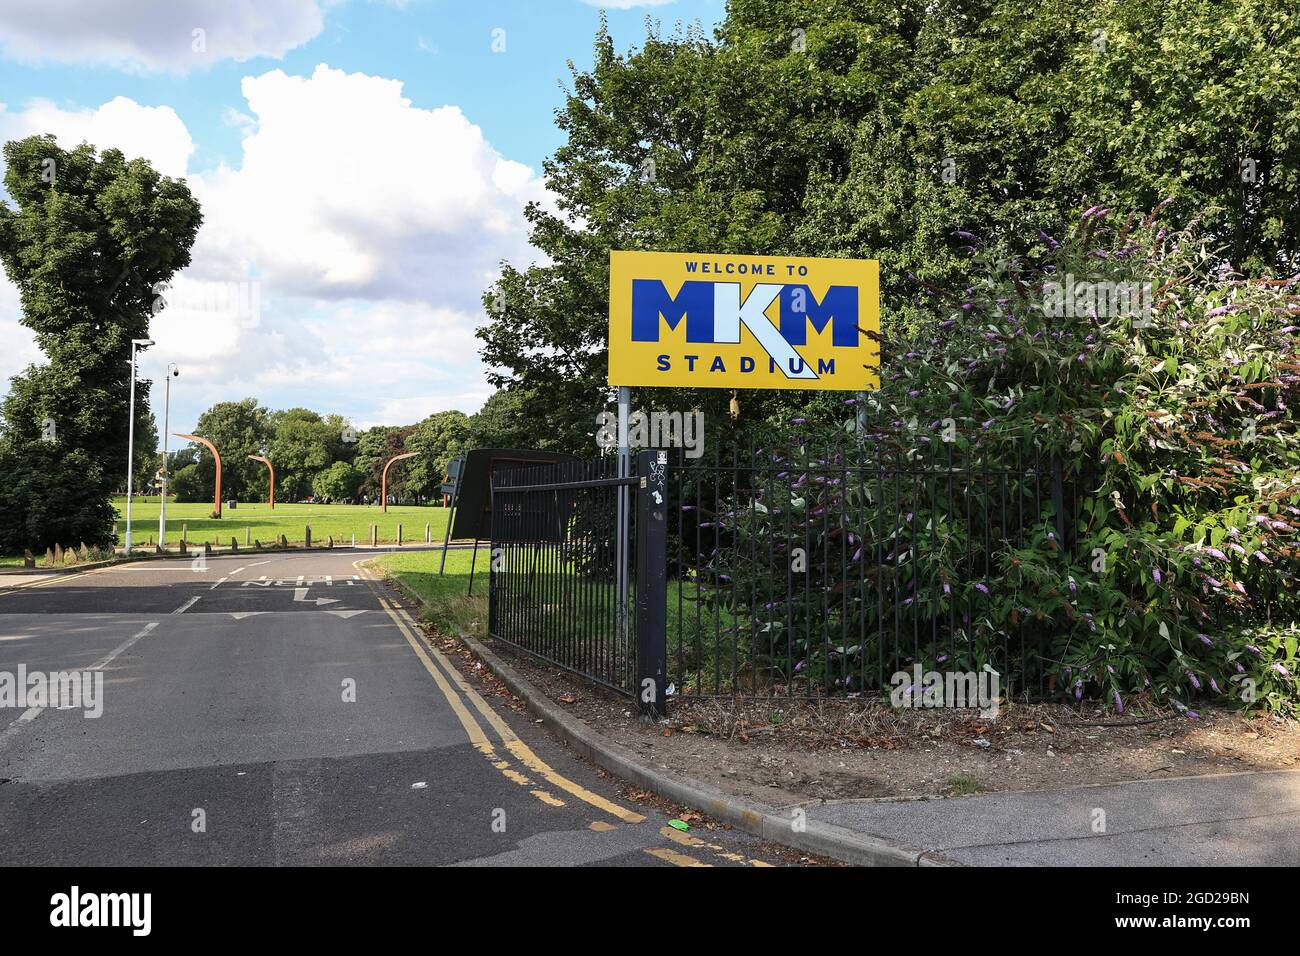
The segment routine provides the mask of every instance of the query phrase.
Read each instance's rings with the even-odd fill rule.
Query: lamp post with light
[[[130,555],[132,546],[131,513],[133,482],[133,457],[136,363],[136,352],[138,347],[146,348],[156,344],[152,339],[131,339],[129,416],[128,455],[125,544],[124,553]]]

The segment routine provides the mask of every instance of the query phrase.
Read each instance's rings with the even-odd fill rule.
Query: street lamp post
[[[132,547],[131,516],[133,481],[133,457],[136,356],[137,347],[149,347],[155,344],[152,339],[131,339],[129,414],[128,457],[125,544],[124,553],[129,556]]]
[[[179,368],[173,363],[168,363],[165,387],[165,404],[164,415],[162,473],[161,481],[160,510],[158,541],[160,547],[165,547],[166,523],[165,511],[167,492],[167,482],[169,471],[168,448],[169,431],[168,426],[169,415],[170,379],[179,375]]]

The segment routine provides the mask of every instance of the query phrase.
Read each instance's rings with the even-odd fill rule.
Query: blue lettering
[[[832,344],[837,347],[857,347],[859,339],[858,327],[858,288],[851,286],[831,286],[820,304],[807,285],[784,285],[780,295],[780,326],[783,337],[792,345],[807,345],[807,326],[810,322],[818,333],[823,332],[828,322],[832,323]],[[795,311],[796,304],[802,304],[803,311]],[[796,303],[796,297],[803,301]]]
[[[659,321],[661,314],[671,330],[676,328],[685,317],[687,342],[712,342],[714,333],[714,295],[712,282],[686,281],[675,298],[669,295],[662,281],[649,279],[634,279],[632,285],[632,341],[660,341]]]

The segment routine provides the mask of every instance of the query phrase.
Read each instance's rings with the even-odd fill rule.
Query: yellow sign
[[[879,388],[879,262],[865,260],[613,251],[611,257],[608,384],[634,386],[807,389],[861,391]]]

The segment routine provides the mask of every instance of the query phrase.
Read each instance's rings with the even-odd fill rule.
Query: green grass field
[[[667,646],[672,669],[682,668],[683,693],[695,692],[732,687],[736,674],[749,668],[748,641],[733,641],[725,632],[746,626],[747,619],[724,609],[696,606],[694,585],[670,580],[667,584]],[[450,634],[455,624],[477,638],[485,635],[488,617],[488,547],[480,546],[472,596],[466,595],[471,561],[470,551],[448,552],[445,576],[437,575],[442,552],[414,552],[386,555],[375,560],[375,569],[392,574],[429,603],[422,617]],[[573,606],[557,607],[556,612],[564,616],[557,630],[582,630]],[[611,620],[607,608],[593,615],[592,626],[607,627]],[[681,620],[678,615],[679,595],[681,600]]]
[[[173,546],[179,539],[182,525],[186,526],[188,543],[229,546],[232,535],[243,547],[247,535],[266,544],[274,541],[282,534],[292,543],[303,543],[307,526],[311,525],[313,542],[323,542],[332,534],[336,543],[350,543],[352,533],[356,534],[358,544],[369,543],[369,525],[377,524],[379,542],[396,542],[399,523],[405,542],[423,542],[427,522],[434,540],[441,542],[450,510],[439,507],[391,506],[386,514],[377,505],[307,504],[278,503],[272,512],[265,503],[240,503],[234,511],[224,507],[222,519],[211,519],[212,502],[179,504],[169,501],[167,508],[167,541]],[[157,540],[159,513],[158,497],[137,498],[132,501],[133,543],[144,545]],[[120,541],[125,532],[125,497],[114,501],[118,516],[117,528]]]
[[[422,616],[445,632],[452,632],[455,624],[474,636],[484,636],[487,625],[487,608],[489,548],[480,546],[475,575],[473,596],[466,595],[472,556],[471,551],[463,550],[448,552],[445,576],[438,576],[441,551],[412,552],[386,555],[376,560],[374,566],[380,573],[387,571],[427,601],[428,607]]]

